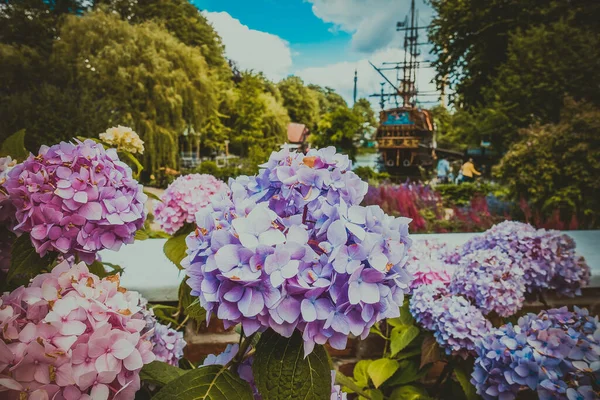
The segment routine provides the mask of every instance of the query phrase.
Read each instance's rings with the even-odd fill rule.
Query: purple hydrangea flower
[[[473,301],[476,306],[486,315],[491,312],[496,312],[499,316],[506,317],[513,315],[523,306],[525,291],[524,273],[519,264],[514,263],[508,255],[499,249],[492,250],[477,250],[464,256],[461,260],[460,264],[452,278],[450,289],[453,293],[463,295]]]
[[[66,254],[75,254],[87,262],[92,262],[96,252],[105,248],[118,250],[123,243],[131,243],[136,230],[142,226],[145,219],[144,204],[147,198],[138,182],[132,178],[131,169],[119,160],[115,149],[104,150],[103,146],[91,140],[71,143],[62,142],[51,147],[42,146],[37,156],[33,155],[10,171],[4,187],[17,211],[15,231],[29,233],[37,252],[43,255],[50,250]]]
[[[426,329],[433,331],[436,339],[440,346],[445,349],[446,353],[466,358],[475,351],[475,346],[492,328],[491,324],[483,315],[480,310],[463,297],[450,294],[446,286],[440,282],[436,282],[431,285],[423,285],[414,290],[410,303],[410,311],[418,323]]]
[[[233,179],[229,182],[230,194],[213,196],[209,205],[196,214],[197,229],[187,238],[188,258],[184,261],[193,295],[199,296],[201,305],[224,321],[226,327],[241,323],[246,336],[269,327],[289,338],[296,328],[303,333],[306,354],[310,353],[316,344],[328,343],[335,348],[344,349],[349,334],[365,337],[374,323],[385,318],[396,317],[412,278],[405,264],[407,248],[411,245],[408,235],[408,219],[389,217],[377,206],[359,207],[368,186],[350,170],[351,164],[347,157],[336,153],[333,148],[309,151],[306,155],[285,149],[273,153],[256,176]]]
[[[537,392],[540,399],[596,399],[600,394],[594,390],[600,377],[600,328],[598,317],[592,318],[585,309],[575,308],[573,313],[564,308],[542,311],[539,315],[529,314],[520,318],[517,325],[508,324],[490,332],[477,346],[477,357],[471,381],[477,388],[477,393],[485,399],[514,399],[519,391],[527,389]]]
[[[153,352],[156,356],[156,359],[174,366],[179,366],[179,361],[183,356],[183,350],[186,345],[186,343],[183,337],[183,333],[157,322],[154,326],[154,332],[150,340],[154,344]]]
[[[510,221],[506,221],[494,226],[483,234],[473,238],[463,245],[461,251],[462,255],[468,254],[476,250],[485,249],[499,249],[505,252],[514,262],[522,267],[527,291],[534,292],[545,289],[554,289],[559,293],[570,297],[581,294],[581,288],[589,284],[590,270],[584,260],[576,255],[574,242],[567,236],[557,231],[541,229],[537,230],[528,224]]]

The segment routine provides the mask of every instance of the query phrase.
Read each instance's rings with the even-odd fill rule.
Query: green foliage
[[[166,241],[164,245],[163,250],[168,259],[180,269],[180,270],[184,268],[181,265],[181,261],[186,257],[187,253],[186,237],[192,232],[194,228],[192,224],[186,224],[181,228],[172,236]]]
[[[370,167],[366,166],[360,166],[353,169],[353,172],[357,174],[360,178],[371,183],[376,184],[381,181],[390,180],[390,175],[386,172],[378,172]]]
[[[471,377],[471,373],[466,372],[462,367],[459,367],[454,370],[457,379],[462,388],[464,393],[467,400],[475,400],[481,398],[477,395],[475,386],[470,382]]]
[[[132,126],[146,144],[142,162],[150,174],[164,166],[175,168],[177,164],[178,136],[187,127],[191,126],[200,131],[216,109],[216,88],[205,60],[196,50],[181,43],[156,25],[149,22],[138,25],[131,25],[112,16],[96,11],[84,17],[68,16],[60,32],[61,40],[55,43],[53,57],[57,66],[63,70],[69,83],[94,96],[103,93],[96,101],[96,109],[106,117],[103,126],[81,134],[94,135],[111,125],[122,124]]]
[[[305,124],[311,131],[315,131],[320,114],[319,95],[321,92],[311,89],[305,85],[301,78],[294,76],[289,76],[278,83],[278,88],[283,99],[283,104],[287,109],[291,122]],[[325,109],[330,108],[327,105]]]
[[[158,361],[154,361],[143,366],[140,372],[140,379],[151,384],[159,386],[164,386],[188,372],[188,371],[172,366],[164,362]]]
[[[574,216],[586,227],[592,228],[600,226],[600,151],[600,108],[584,103],[577,103],[567,98],[559,124],[539,125],[523,130],[519,141],[512,146],[499,165],[496,173],[508,186],[515,199],[525,198],[537,210],[547,217],[557,212],[562,220],[568,223]]]
[[[420,366],[422,369],[425,365],[439,361],[441,358],[441,350],[435,338],[432,334],[427,334],[424,338],[421,347],[420,355],[421,354]]]
[[[345,108],[336,108],[338,109],[324,115],[318,124],[318,134],[312,134],[310,137],[311,142],[318,147],[335,146],[338,151],[346,154],[352,159],[354,159],[356,152],[355,140],[360,133],[362,128],[362,120],[360,116],[349,109]]]
[[[382,358],[371,362],[367,368],[367,372],[369,377],[375,386],[377,388],[378,388],[391,377],[398,370],[399,366],[398,361],[386,358]]]
[[[253,396],[252,391],[248,383],[232,373],[223,366],[217,365],[212,365],[195,369],[187,372],[181,376],[172,380],[161,389],[153,398],[155,400],[195,400],[199,399],[214,400],[252,400]]]
[[[277,146],[285,141],[288,123],[290,122],[287,111],[283,105],[277,98],[276,88],[272,88],[267,80],[260,74],[246,72],[241,74],[241,79],[231,96],[230,103],[223,112],[228,115],[224,123],[230,130],[231,152],[248,158],[250,147],[257,146],[265,150],[274,150]],[[269,91],[274,91],[275,95]]]
[[[12,246],[11,253],[10,267],[6,276],[6,281],[2,283],[2,291],[11,290],[21,285],[27,284],[31,278],[41,273],[48,271],[50,266],[56,257],[56,254],[50,253],[43,257],[38,254],[32,244],[29,234],[25,233],[16,238]]]
[[[303,399],[324,399],[329,397],[331,393],[331,382],[330,367],[327,353],[322,346],[316,345],[313,351],[308,356],[304,357],[302,334],[298,330],[289,338],[284,338],[270,329],[262,334],[256,348],[256,353],[252,368],[258,389],[264,400]]]
[[[398,388],[393,392],[389,399],[392,400],[424,400],[429,398],[425,390],[417,387],[408,385],[409,386],[403,386]]]
[[[459,185],[453,184],[439,184],[435,186],[435,190],[441,195],[445,205],[450,206],[464,206],[469,205],[472,199],[477,196],[486,196],[490,194],[494,195],[496,198],[503,199],[509,195],[508,188],[500,185],[479,181],[474,182],[466,182]]]
[[[392,329],[391,336],[391,341],[390,345],[391,349],[391,355],[392,357],[405,348],[419,335],[420,331],[415,325],[411,325],[409,326],[399,326]]]
[[[25,160],[29,156],[29,152],[25,148],[25,130],[20,130],[7,138],[1,143],[0,150],[0,156],[4,157],[9,156],[14,160],[21,162]]]

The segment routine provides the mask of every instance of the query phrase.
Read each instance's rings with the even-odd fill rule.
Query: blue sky
[[[359,70],[359,95],[365,96],[378,90],[381,79],[368,64],[368,59],[376,63],[401,59],[403,54],[400,45],[403,37],[395,31],[395,21],[402,20],[409,10],[411,0],[191,0],[194,5],[201,9],[223,39],[228,57],[234,59],[242,69],[262,70],[267,76],[276,81],[290,74],[301,76],[307,82],[333,87],[349,101],[351,97],[354,68]],[[417,0],[421,24],[427,24],[431,18],[432,10],[421,0]],[[434,87],[429,82],[433,76],[431,71],[426,71],[418,78],[420,90],[430,90]]]

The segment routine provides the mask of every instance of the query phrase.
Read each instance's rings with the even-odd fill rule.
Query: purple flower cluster
[[[149,339],[153,344],[153,352],[156,356],[156,360],[164,362],[174,366],[178,366],[180,360],[183,356],[183,350],[186,345],[186,343],[183,337],[183,333],[157,322],[154,326],[154,333]]]
[[[597,385],[600,378],[600,328],[598,317],[592,318],[585,309],[575,308],[573,313],[564,308],[542,311],[539,315],[529,314],[520,318],[517,325],[507,324],[492,332],[478,345],[476,362],[471,381],[477,387],[477,393],[485,399],[497,399],[510,400],[515,398],[518,392],[527,388],[536,392],[540,399],[592,400],[600,398]]]
[[[503,317],[513,316],[523,305],[525,296],[525,281],[523,277],[523,271],[507,254],[500,250],[476,250],[466,255],[461,259],[460,264],[452,278],[450,289],[453,293],[463,295],[472,301],[486,315],[493,312]]]
[[[335,152],[334,147],[318,150],[310,150],[306,155],[285,149],[273,153],[256,177],[240,177],[229,182],[231,194],[213,196],[211,204],[196,214],[197,229],[187,238],[188,258],[184,261],[193,295],[199,296],[201,305],[224,321],[226,327],[241,323],[246,336],[269,327],[289,338],[296,328],[303,333],[305,352],[310,353],[316,344],[328,344],[337,349],[345,348],[348,334],[366,337],[374,323],[385,318],[398,317],[399,309],[412,278],[406,266],[406,248],[411,244],[408,235],[408,219],[387,216],[378,206],[359,207],[368,185],[352,172],[348,157]]]
[[[556,231],[541,229],[537,230],[528,224],[510,221],[506,221],[491,228],[482,235],[475,237],[467,242],[462,248],[461,253],[465,255],[479,249],[499,249],[503,251],[517,264],[523,269],[527,292],[534,292],[545,289],[554,289],[559,293],[570,297],[581,294],[581,288],[589,283],[590,270],[584,260],[576,255],[574,242],[566,235]]]
[[[228,189],[227,185],[223,182],[208,174],[189,174],[178,178],[172,183],[168,187],[161,197],[161,201],[156,203],[154,211],[155,219],[166,233],[173,234],[185,224],[194,222],[195,213],[208,204],[211,196],[217,193],[222,192],[226,193]]]
[[[459,356],[465,358],[474,353],[477,343],[492,329],[492,325],[483,315],[480,310],[463,297],[455,295],[451,295],[446,286],[440,282],[435,282],[430,285],[424,285],[416,288],[410,301],[410,310],[416,321],[426,329],[434,331],[434,336],[441,347],[445,349],[446,353]]]
[[[145,218],[144,204],[147,198],[138,182],[133,179],[131,169],[119,160],[115,149],[105,150],[102,145],[90,140],[74,143],[62,142],[51,147],[42,146],[37,156],[33,155],[10,171],[4,187],[17,210],[15,232],[28,232],[36,249],[42,255],[49,251],[57,251],[64,254],[75,254],[87,262],[92,262],[96,252],[102,249],[118,250],[123,243],[131,243],[136,230],[142,226]]]

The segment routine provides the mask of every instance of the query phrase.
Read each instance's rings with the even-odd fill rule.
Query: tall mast
[[[357,79],[358,81],[357,74],[357,69],[355,69],[354,78],[354,82],[353,99],[353,104],[356,104],[357,96]]]
[[[385,98],[390,99],[398,96],[402,98],[402,107],[414,107],[417,102],[417,89],[416,85],[418,68],[420,68],[420,63],[418,60],[419,52],[418,47],[424,43],[418,43],[419,34],[419,30],[429,28],[426,26],[418,26],[418,12],[415,4],[415,0],[411,0],[410,9],[408,14],[403,21],[396,22],[396,31],[404,33],[403,49],[404,49],[403,61],[398,62],[384,63],[384,66],[380,67],[373,66],[383,77],[386,82],[396,91],[392,94],[374,94],[370,97],[381,97],[382,102]],[[396,70],[396,85],[392,84],[382,71]],[[391,67],[385,66],[390,64],[395,66]],[[402,72],[400,75],[400,68]]]

